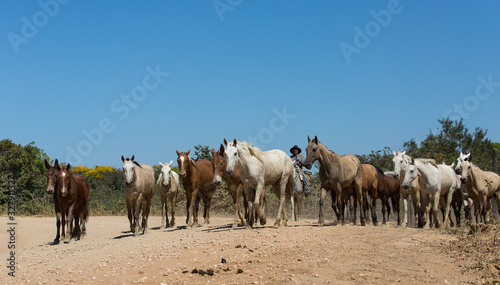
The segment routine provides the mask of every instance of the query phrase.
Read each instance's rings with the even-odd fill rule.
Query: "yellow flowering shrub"
[[[93,176],[96,178],[102,178],[105,173],[114,171],[112,170],[114,169],[110,166],[95,166],[92,170],[88,167],[84,166],[77,166],[73,168],[74,172],[82,174],[88,176]]]

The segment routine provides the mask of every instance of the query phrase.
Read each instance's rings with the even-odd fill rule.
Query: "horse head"
[[[134,155],[129,159],[130,158],[125,159],[122,154],[121,158],[123,163],[123,173],[126,186],[130,187],[133,185],[135,178],[135,171],[134,167],[136,166],[141,167],[139,163],[134,160],[135,156]]]
[[[306,158],[304,164],[304,165],[307,169],[311,169],[313,163],[317,160],[318,160],[320,156],[319,143],[317,136],[315,136],[313,140],[311,140],[308,135],[308,144],[306,148]]]
[[[232,142],[228,143],[226,139],[224,139],[224,143],[226,146],[224,153],[226,164],[226,172],[231,175],[234,171],[234,169],[238,160],[237,140],[235,138]]]
[[[404,172],[404,167],[406,166],[405,161],[406,163],[405,155],[406,157],[406,150],[402,152],[398,151],[397,153],[393,151],[393,164],[394,174],[395,178],[400,179],[401,173],[403,170]]]
[[[192,164],[196,169],[197,167],[195,161],[189,157],[190,150],[189,150],[186,152],[178,152],[176,149],[176,152],[178,156],[177,160],[179,169],[179,175],[182,177],[186,177],[187,173],[187,169],[188,169],[190,164]]]
[[[169,183],[170,185],[171,175],[171,166],[173,163],[173,162],[171,159],[170,163],[163,163],[159,162],[159,165],[162,165],[161,172],[163,178],[161,182],[164,187],[168,187]]]
[[[215,151],[214,149],[211,150],[212,154],[212,165],[214,176],[214,180],[213,180],[216,185],[220,185],[222,181],[222,177],[224,172],[226,168],[226,163],[224,153],[224,146],[221,144],[219,151]]]
[[[465,154],[461,152],[458,158],[457,159],[457,163],[455,169],[456,174],[460,175],[462,171],[462,163],[466,162],[470,162],[471,160],[471,153]]]
[[[410,160],[406,159],[405,157],[404,161],[405,159],[404,165],[405,163],[404,170],[404,174],[405,176],[401,185],[402,185],[403,188],[408,189],[410,188],[412,182],[416,179],[417,179],[419,173],[418,169],[415,164],[415,160],[411,157]]]
[[[71,189],[71,186],[72,174],[70,170],[70,165],[69,163],[66,167],[61,169],[58,175],[58,184],[59,182],[58,188],[60,188],[61,195],[62,197],[66,197]]]
[[[49,194],[53,194],[56,186],[58,174],[59,174],[60,168],[58,162],[56,158],[54,165],[55,166],[51,166],[47,160],[44,160],[45,166],[47,169],[47,173],[46,171],[45,175],[47,178],[47,183],[48,185],[46,190]]]

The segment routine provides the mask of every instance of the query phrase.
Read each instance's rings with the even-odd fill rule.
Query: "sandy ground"
[[[424,284],[460,284],[479,283],[486,281],[471,273],[463,274],[462,265],[443,249],[457,237],[435,230],[426,230],[409,228],[362,226],[317,226],[317,220],[306,220],[298,222],[289,222],[289,227],[276,229],[272,227],[274,220],[268,218],[268,225],[250,230],[240,228],[233,230],[230,226],[231,218],[214,217],[210,225],[189,230],[185,229],[183,216],[176,218],[181,227],[160,230],[160,217],[150,217],[148,234],[135,237],[129,232],[127,217],[89,217],[88,234],[84,239],[66,244],[50,245],[55,236],[55,218],[16,217],[15,242],[15,254],[16,262],[15,277],[9,276],[8,259],[10,255],[8,244],[10,236],[7,217],[0,218],[1,223],[5,229],[0,232],[1,259],[5,261],[1,271],[0,284],[242,284]]]

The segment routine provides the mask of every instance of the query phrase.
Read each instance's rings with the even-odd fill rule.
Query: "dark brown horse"
[[[398,220],[397,225],[401,225],[400,214],[400,197],[401,193],[399,180],[395,178],[393,174],[386,174],[379,168],[377,168],[378,174],[378,181],[379,181],[377,190],[378,196],[382,202],[382,208],[383,220],[382,225],[386,225],[387,222],[390,216],[390,212],[389,199],[393,200],[392,201],[392,206],[397,215]],[[387,221],[386,219],[386,211],[387,213]]]
[[[64,168],[61,169],[57,164],[57,169],[59,172],[57,176],[57,183],[55,188],[56,200],[61,213],[62,231],[62,237],[65,243],[69,242],[71,238],[70,232],[71,224],[75,222],[73,237],[80,240],[82,233],[85,234],[86,230],[86,226],[85,224],[88,218],[89,210],[89,185],[84,177],[77,174],[73,174],[70,170],[70,163]],[[82,229],[80,229],[80,218],[82,225]]]
[[[224,146],[221,144],[219,151],[211,150],[213,158],[212,161],[212,165],[214,177],[214,183],[219,186],[221,183],[223,178],[230,192],[232,198],[235,209],[235,219],[233,224],[233,228],[236,228],[238,224],[238,217],[241,221],[242,226],[246,226],[246,221],[247,203],[246,194],[243,190],[243,185],[239,175],[239,165],[236,165],[233,173],[229,175],[226,171],[226,163],[224,151]],[[243,195],[245,211],[245,218],[242,214],[240,210],[240,200]]]
[[[212,166],[210,161],[203,159],[195,161],[189,157],[190,149],[186,152],[179,152],[176,150],[178,156],[177,160],[181,178],[183,182],[183,186],[186,193],[187,201],[190,201],[190,205],[188,213],[189,218],[188,219],[187,228],[198,225],[197,211],[195,211],[195,206],[198,195],[200,196],[204,203],[204,224],[209,224],[209,212],[211,204],[211,200],[216,188]]]
[[[48,172],[44,173],[47,178],[47,190],[46,188],[47,193],[53,196],[54,206],[55,207],[56,219],[57,234],[52,244],[59,244],[60,234],[61,220],[61,214],[57,200],[57,196],[55,190],[57,183],[57,177],[59,173],[59,166],[58,161],[56,158],[54,165],[52,167],[46,159],[44,162]]]

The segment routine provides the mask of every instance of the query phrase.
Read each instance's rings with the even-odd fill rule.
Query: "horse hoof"
[[[265,217],[261,218],[260,219],[260,223],[263,227],[265,225],[267,221]]]
[[[246,225],[245,229],[249,230],[254,228],[250,225]]]
[[[170,224],[170,227],[174,227],[175,226],[175,222],[172,221]]]
[[[54,245],[58,245],[59,243],[59,239],[54,239],[53,243],[51,244]]]
[[[318,224],[318,226],[324,226],[324,222],[323,221],[319,221]]]
[[[367,223],[366,219],[362,219],[364,220],[361,220],[361,226],[366,226],[367,224]]]
[[[160,229],[165,229],[166,227],[162,225],[161,227],[160,225]]]

